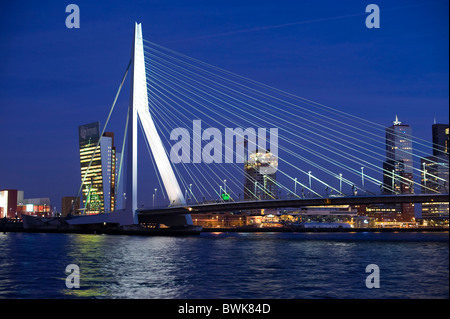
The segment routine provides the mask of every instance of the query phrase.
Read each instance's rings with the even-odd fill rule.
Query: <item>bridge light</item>
[[[311,171],[308,172],[309,178],[309,189],[311,190],[312,185],[311,184]]]
[[[361,172],[362,184],[363,189],[364,187],[364,167],[361,167]]]

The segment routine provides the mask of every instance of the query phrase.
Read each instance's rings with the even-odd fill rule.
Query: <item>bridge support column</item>
[[[143,45],[142,29],[141,24],[136,23],[135,27],[132,54],[132,69],[129,117],[131,122],[128,133],[127,172],[126,210],[133,214],[134,223],[138,223],[137,210],[137,120],[138,116],[144,132],[145,137],[148,142],[156,164],[157,170],[162,180],[171,205],[185,205],[186,202],[160,138],[148,108],[147,84],[146,80],[147,76],[146,72]],[[182,225],[193,225],[190,215],[180,215],[179,217],[171,216],[166,217],[162,223],[174,225],[179,222]]]

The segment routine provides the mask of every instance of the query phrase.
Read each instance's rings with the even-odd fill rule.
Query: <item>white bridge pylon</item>
[[[136,212],[137,208],[137,193],[138,189],[137,184],[137,146],[138,116],[142,125],[145,136],[149,144],[157,166],[158,171],[162,180],[171,205],[186,205],[185,199],[181,190],[168,157],[163,146],[161,139],[157,131],[149,110],[147,91],[147,86],[143,44],[142,29],[141,24],[135,23],[134,38],[132,52],[131,88],[129,114],[130,123],[127,134],[128,138],[127,161],[126,200],[126,212],[133,212],[133,217],[136,224],[137,220]]]
[[[66,221],[68,224],[77,225],[111,223],[117,223],[121,225],[130,225],[139,223],[137,213],[137,136],[138,116],[142,125],[147,140],[156,163],[158,172],[162,180],[171,205],[175,206],[187,204],[174,173],[170,162],[149,111],[148,106],[147,85],[145,67],[142,32],[141,24],[135,23],[134,37],[131,55],[131,88],[129,114],[129,120],[131,125],[128,125],[127,138],[127,172],[125,189],[126,195],[125,209],[120,209],[110,213],[103,213],[92,215],[74,216]],[[178,214],[180,215],[160,216],[154,217],[150,222],[160,223],[169,226],[192,226],[193,222],[190,214]]]

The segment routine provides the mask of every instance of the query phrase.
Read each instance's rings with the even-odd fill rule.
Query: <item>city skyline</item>
[[[22,189],[31,197],[50,197],[52,205],[60,208],[62,196],[74,196],[79,186],[79,170],[76,129],[80,124],[98,121],[103,122],[129,57],[132,34],[132,20],[143,20],[145,36],[155,42],[218,66],[281,89],[339,109],[387,127],[395,115],[413,128],[414,136],[431,142],[431,126],[436,118],[437,123],[448,123],[448,18],[440,11],[443,6],[448,9],[448,2],[438,1],[427,4],[418,1],[408,6],[405,1],[395,5],[379,1],[382,14],[380,30],[368,30],[364,24],[364,6],[355,2],[340,6],[327,3],[329,7],[320,11],[318,6],[288,5],[281,7],[269,18],[265,15],[274,8],[268,5],[254,6],[218,4],[214,6],[203,3],[184,8],[178,1],[166,5],[151,3],[143,7],[128,8],[126,17],[117,15],[125,3],[115,2],[108,10],[83,2],[78,3],[81,13],[81,27],[77,30],[68,30],[64,24],[66,14],[62,4],[48,3],[39,7],[10,5],[3,12],[2,23],[17,26],[18,13],[27,15],[35,9],[43,22],[36,24],[38,17],[23,20],[23,26],[2,31],[2,53],[5,66],[1,73],[1,112],[0,133],[4,138],[5,153],[0,162],[1,189]],[[123,115],[129,94],[129,84],[124,89],[120,101]],[[307,22],[328,17],[340,17],[360,12],[360,16],[317,22]],[[169,13],[166,23],[152,23],[159,12]],[[116,121],[108,131],[123,131],[122,122]],[[177,17],[192,14],[186,22],[168,23]],[[298,24],[264,29],[263,26],[278,26],[291,21],[306,21]],[[405,24],[412,15],[417,18],[408,32]],[[201,23],[207,23],[208,29],[199,28]],[[299,17],[290,13],[294,8]],[[330,55],[331,48],[339,50]],[[395,44],[394,36],[401,37]]]
[[[144,299],[155,314],[160,309],[170,315],[256,314],[275,317],[303,308],[298,300],[321,299],[445,299],[449,297],[449,14],[449,0],[305,1],[167,0],[40,2],[29,1],[1,3],[0,20],[0,299],[50,299]]]

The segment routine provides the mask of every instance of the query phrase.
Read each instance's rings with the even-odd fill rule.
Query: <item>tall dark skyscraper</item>
[[[413,193],[413,165],[412,144],[411,140],[412,132],[411,127],[401,123],[396,115],[396,120],[394,121],[392,126],[386,128],[386,160],[383,165],[384,179],[384,193],[389,194],[394,194]]]
[[[449,156],[449,124],[433,124],[432,127],[432,131],[433,151],[433,155],[436,156]]]
[[[408,194],[414,192],[413,172],[412,137],[412,130],[410,126],[400,122],[397,116],[392,126],[386,128],[386,160],[383,164],[383,194]],[[403,204],[396,205],[392,209],[396,216],[395,220],[409,222],[415,215],[414,204]]]
[[[447,193],[449,185],[449,124],[432,124],[433,155],[421,159],[421,175],[422,193]],[[422,217],[427,223],[436,224],[448,224],[449,216],[449,204],[433,202],[434,203],[422,203]]]

